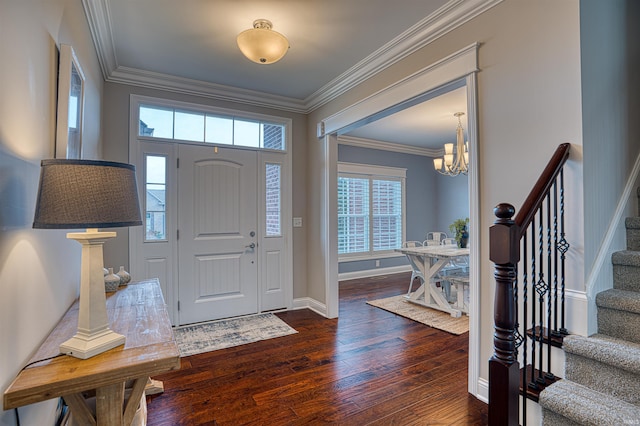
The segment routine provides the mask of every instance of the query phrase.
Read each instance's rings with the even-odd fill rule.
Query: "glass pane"
[[[263,138],[262,143],[262,147],[266,149],[283,150],[285,149],[284,138],[284,125],[265,124],[261,124]]]
[[[202,142],[204,141],[204,113],[197,113],[182,111],[175,111],[175,131],[174,138],[184,140]]]
[[[234,122],[234,145],[249,147],[260,147],[260,124],[256,122],[252,122],[235,119]]]
[[[153,106],[141,105],[139,111],[140,120],[139,127],[139,135],[162,138],[173,138],[173,108],[164,108]]]
[[[266,209],[266,236],[277,236],[281,235],[281,166],[278,164],[266,164],[265,176],[266,188]]]
[[[373,180],[372,188],[373,230],[373,247],[374,251],[381,250],[390,250],[401,247],[402,241],[402,186],[401,181]]]
[[[206,118],[206,127],[205,142],[211,143],[233,145],[233,120],[234,119],[207,115]]]
[[[338,177],[338,254],[365,252],[369,251],[369,179],[346,177]]]
[[[165,156],[147,155],[145,157],[145,241],[153,241],[166,240],[166,158]]]

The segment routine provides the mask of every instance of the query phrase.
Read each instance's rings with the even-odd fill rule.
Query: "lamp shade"
[[[134,166],[122,163],[90,160],[67,160],[57,159],[42,161],[33,227],[54,229],[102,228],[133,226],[142,225]]]
[[[254,62],[261,64],[270,64],[278,61],[286,54],[289,48],[289,42],[285,36],[271,29],[272,25],[270,21],[262,19],[254,21],[254,28],[241,32],[237,37],[237,44],[242,53],[249,59]]]

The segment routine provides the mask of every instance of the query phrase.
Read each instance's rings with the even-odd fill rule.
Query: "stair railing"
[[[563,167],[569,156],[570,143],[559,145],[514,220],[515,209],[511,204],[503,203],[495,207],[494,212],[497,218],[490,230],[490,260],[495,263],[494,336],[494,354],[489,361],[489,425],[519,425],[519,398],[522,393],[522,424],[526,424],[526,397],[537,401],[541,389],[559,379],[551,373],[551,346],[561,346],[562,335],[566,335],[565,322],[565,254],[569,247],[565,238],[564,215],[564,176]],[[525,367],[520,370],[519,357]]]

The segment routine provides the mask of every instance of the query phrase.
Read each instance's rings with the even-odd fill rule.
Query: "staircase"
[[[563,348],[565,352],[565,378],[551,385],[541,392],[539,402],[542,408],[543,425],[640,425],[640,217],[626,218],[627,238],[627,250],[614,253],[612,257],[613,269],[613,288],[597,294],[598,333],[588,337],[573,335],[564,338]]]

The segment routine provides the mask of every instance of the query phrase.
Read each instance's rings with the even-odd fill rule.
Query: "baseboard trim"
[[[323,316],[328,318],[327,309],[326,305],[312,298],[308,297],[304,297],[302,298],[297,298],[293,300],[292,310],[309,309]]]
[[[366,278],[385,275],[407,272],[411,271],[411,265],[401,265],[399,266],[382,268],[378,268],[358,271],[348,272],[338,274],[338,281],[342,281],[346,280]]]
[[[565,300],[566,304],[565,311],[568,315],[565,319],[565,326],[570,334],[575,334],[584,336],[588,336],[588,298],[586,293],[587,292],[567,289],[565,291]]]
[[[488,404],[488,380],[481,378],[479,378],[477,384],[477,391],[476,398],[485,403]]]

